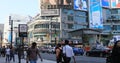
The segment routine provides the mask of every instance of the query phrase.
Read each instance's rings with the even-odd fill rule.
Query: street
[[[105,58],[93,57],[79,56],[75,56],[76,60],[76,63],[106,63]],[[43,62],[39,61],[41,60],[39,58],[37,62],[40,63],[56,63],[55,60],[56,62],[55,54],[41,53],[42,59],[43,57]],[[0,57],[0,63],[5,63],[5,57]],[[15,57],[15,62],[11,61],[10,63],[18,63],[18,58],[16,54]],[[21,63],[26,63],[26,60],[25,59],[21,59]],[[73,60],[70,62],[73,63]]]
[[[80,56],[75,56],[76,60],[76,63],[106,63],[105,58],[93,57]],[[42,53],[41,54],[44,59],[51,60],[55,61],[55,54]],[[73,63],[73,60],[70,62]]]

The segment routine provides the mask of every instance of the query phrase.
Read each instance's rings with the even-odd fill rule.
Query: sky
[[[3,23],[4,24],[7,16],[11,14],[18,14],[24,16],[31,15],[29,16],[34,16],[38,14],[39,12],[39,1],[37,0],[0,0],[0,23]]]

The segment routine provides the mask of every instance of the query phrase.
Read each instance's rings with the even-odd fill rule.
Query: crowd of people
[[[15,62],[15,56],[14,58],[15,51],[13,47],[12,46],[8,46],[6,47],[4,46],[0,48],[0,53],[1,51],[0,55],[1,57],[5,57],[6,62],[10,62],[13,58],[13,62]]]
[[[75,63],[76,63],[76,61],[74,55],[73,49],[71,45],[68,40],[64,40],[64,44],[58,43],[55,47],[56,61],[56,63],[70,63],[71,61],[72,58],[74,62]],[[5,57],[5,61],[8,62],[10,62],[12,59],[14,63],[15,61],[15,56],[16,52],[18,55],[18,59],[19,63],[21,63],[21,59],[24,55],[22,46],[17,47],[19,48],[15,48],[12,46],[5,46],[7,47],[4,46],[0,48],[0,56]],[[28,62],[33,63],[37,63],[38,55],[40,59],[42,62],[43,60],[41,56],[38,48],[37,47],[37,43],[35,42],[34,41],[31,45],[31,47],[28,47],[26,50],[26,63],[30,63]],[[112,50],[110,57],[110,63],[120,63],[120,59],[119,61],[120,55],[120,40],[118,41],[116,41]]]

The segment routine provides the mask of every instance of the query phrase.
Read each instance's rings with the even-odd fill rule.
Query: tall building
[[[73,37],[69,35],[69,32],[72,31],[85,28],[99,30],[103,33],[99,33],[104,37],[108,36],[110,32],[111,34],[111,31],[113,35],[119,35],[120,29],[119,31],[120,26],[119,17],[119,0],[39,0],[40,5],[39,6],[40,10],[40,14],[37,15],[37,17],[35,17],[33,21],[37,22],[37,20],[41,21],[38,23],[41,24],[36,30],[40,30],[43,28],[40,26],[44,25],[41,23],[47,21],[45,22],[51,21],[55,19],[58,19],[54,21],[61,23],[60,24],[59,34],[55,38],[51,32],[50,35],[53,39],[50,38],[51,41],[56,42],[56,38],[59,35],[59,39],[57,38],[59,40],[66,39],[80,40],[77,42],[81,42],[82,38],[83,37],[79,36]],[[94,34],[94,32],[93,32],[88,31],[86,32],[93,36],[88,38],[90,38],[89,41],[92,42],[96,42],[96,39],[97,41],[99,37],[97,36],[100,34]],[[35,38],[35,37],[39,39],[41,38],[39,34],[37,37],[34,33],[30,34],[34,37],[31,38]],[[34,30],[36,25],[38,25],[37,23],[31,22],[34,26],[30,25],[28,26],[34,28],[33,30]],[[48,29],[52,26],[49,24],[47,25],[49,25]],[[29,29],[29,32],[31,32],[33,31]],[[80,34],[80,32],[76,32],[79,34]],[[48,35],[46,34],[45,34],[46,36]],[[94,39],[93,37],[94,35]],[[40,40],[39,42],[41,42]]]

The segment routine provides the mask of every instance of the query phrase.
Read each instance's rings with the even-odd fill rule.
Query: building
[[[3,35],[4,29],[3,31],[4,27],[4,24],[0,24],[0,46],[2,46],[3,39]]]
[[[30,44],[33,42],[36,42],[40,45],[52,43],[58,42],[60,31],[60,26],[59,28],[60,24],[57,19],[56,21],[56,18],[54,19],[44,19],[40,18],[38,19],[37,19],[28,23],[28,33],[29,35],[28,36]],[[39,15],[35,17],[36,19]]]
[[[35,17],[33,21],[30,23],[34,22],[33,23],[37,21],[38,20],[42,22],[42,21],[45,22],[52,21],[50,20],[51,18],[54,19],[54,18],[59,19],[56,21],[60,23],[60,24],[59,28],[60,26],[59,33],[60,31],[59,38],[58,40],[67,39],[76,39],[76,40],[81,38],[81,35],[80,37],[76,36],[72,37],[73,36],[69,35],[69,32],[72,31],[80,29],[84,29],[86,28],[90,30],[92,29],[95,30],[93,29],[98,30],[100,30],[101,33],[99,34],[101,35],[97,34],[93,35],[96,37],[89,39],[90,42],[89,43],[93,42],[94,43],[95,43],[97,39],[98,40],[100,41],[100,36],[102,37],[105,38],[112,32],[113,35],[119,35],[120,29],[119,31],[120,26],[119,19],[119,8],[120,8],[119,4],[120,4],[118,0],[56,0],[58,1],[50,0],[39,0],[40,6],[39,5],[40,10],[40,14]],[[33,36],[34,36],[34,34],[28,34]],[[29,27],[32,26],[31,24]],[[57,39],[53,40],[55,41]],[[78,33],[80,33],[79,31]],[[99,37],[97,36],[99,35]],[[33,38],[35,37],[31,37]],[[53,37],[55,38],[57,37]],[[44,21],[45,20],[47,21]],[[47,34],[46,35],[47,37]],[[93,39],[95,40],[92,40]]]
[[[27,24],[28,21],[29,21],[29,16],[26,17],[27,16],[17,15],[17,14],[10,14],[9,16],[7,16],[6,21],[4,25],[5,28],[4,28],[4,32],[3,35],[5,36],[3,37],[3,43],[4,43],[4,45],[11,44],[11,37],[12,37],[12,43],[14,45],[16,44],[16,42],[20,43],[20,39],[19,39],[18,26],[19,24]],[[11,34],[11,28],[13,29],[12,34]],[[12,26],[12,27],[11,26]],[[12,35],[12,36],[11,36]],[[17,39],[18,39],[18,40]]]

